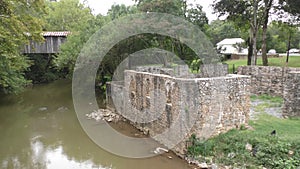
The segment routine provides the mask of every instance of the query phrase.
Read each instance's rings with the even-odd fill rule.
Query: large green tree
[[[217,19],[219,20],[215,20],[210,23],[207,30],[206,29],[206,33],[210,39],[213,44],[215,45],[222,40],[226,38],[238,38],[242,36],[242,34],[240,30],[238,30],[233,22],[228,20],[221,20]]]
[[[131,14],[137,13],[138,11],[136,6],[126,6],[123,4],[118,4],[116,5],[112,5],[107,14],[108,14],[108,15],[111,19],[112,20],[117,19],[117,18]]]
[[[42,40],[41,34],[43,21],[38,17],[44,13],[44,0],[1,0],[0,3],[0,91],[7,93],[13,92],[15,93],[21,91],[28,82],[24,77],[24,72],[30,65],[30,63],[26,56],[20,54],[23,45],[29,42],[29,40]]]
[[[182,0],[135,0],[136,3],[139,10],[145,12],[154,12],[167,13],[179,16],[184,16],[186,11],[187,5],[186,1]]]
[[[249,37],[247,42],[248,44],[249,49],[248,56],[248,65],[255,64],[256,64],[257,52],[257,40],[258,32],[260,24],[259,24],[262,17],[262,13],[260,12],[262,7],[261,3],[259,3],[259,0],[221,0],[219,1],[215,1],[215,3],[213,6],[216,13],[219,13],[219,16],[227,16],[227,19],[232,21],[236,23],[239,27],[243,27],[245,29],[249,28]]]
[[[197,4],[194,6],[190,6],[186,9],[185,16],[189,21],[200,27],[200,29],[204,32],[205,32],[208,26],[208,21],[209,21],[207,17],[205,12],[203,11],[203,7],[201,5]]]
[[[75,31],[79,30],[83,26],[87,24],[94,16],[93,16],[90,8],[85,6],[86,5],[82,3],[78,0],[61,0],[57,2],[48,2],[47,5],[47,13],[44,17],[45,20],[47,24],[46,23],[45,29],[49,31]]]
[[[138,9],[143,12],[157,12],[166,13],[182,17],[196,25],[203,31],[205,31],[207,27],[208,23],[208,19],[206,16],[205,12],[202,11],[202,6],[198,4],[199,5],[188,5],[186,0],[134,0],[137,4]],[[152,42],[152,46],[165,49],[175,53],[182,59],[187,61],[189,64],[194,59],[198,58],[193,51],[179,41],[175,39],[169,37],[159,36],[154,35],[152,40],[148,40]]]
[[[101,17],[96,17],[92,14],[91,9],[84,4],[77,0],[61,0],[57,2],[47,2],[47,14],[43,16],[43,17],[47,23],[44,29],[48,31],[72,31],[68,38],[67,42],[61,45],[61,51],[58,56],[54,56],[54,64],[57,68],[66,72],[72,71],[77,57],[83,45],[95,31],[95,27],[102,23]]]
[[[94,33],[98,30],[107,22],[107,18],[103,16],[99,15],[94,18],[89,20],[86,24],[82,25],[72,32],[72,33],[68,38],[67,42],[61,45],[61,51],[58,56],[53,60],[55,64],[59,69],[64,70],[71,74],[72,74],[73,69],[77,58],[78,57],[83,46]]]

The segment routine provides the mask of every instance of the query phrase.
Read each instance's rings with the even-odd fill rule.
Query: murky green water
[[[133,169],[189,169],[190,167],[183,161],[171,154],[165,154],[153,158],[143,159],[131,159],[119,157],[109,153],[103,150],[91,141],[83,131],[78,121],[73,108],[71,92],[71,83],[68,81],[59,81],[51,84],[36,86],[17,96],[12,95],[6,96],[0,96],[0,168],[19,169],[90,169],[94,168]],[[174,157],[169,160],[168,156]]]

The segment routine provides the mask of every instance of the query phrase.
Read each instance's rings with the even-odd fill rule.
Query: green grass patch
[[[300,145],[300,119],[295,118],[293,119],[281,119],[264,113],[257,115],[259,116],[258,120],[252,121],[250,121],[250,125],[256,129],[252,132],[261,134],[265,133],[267,134],[274,130],[276,130],[278,138],[284,141],[298,142]]]
[[[252,95],[251,97],[251,101],[260,100],[266,102],[276,103],[281,104],[283,103],[283,99],[282,97],[274,96],[267,95],[263,94],[265,95]]]
[[[241,59],[237,60],[228,60],[223,63],[225,63],[229,65],[229,72],[232,73],[233,71],[233,65],[235,65],[235,69],[236,71],[239,66],[246,66],[247,64],[247,59]],[[286,61],[286,57],[281,57],[277,58],[268,58],[269,66],[280,66],[278,67],[286,66]],[[300,56],[290,56],[289,59],[289,63],[287,65],[289,67],[300,67]],[[260,58],[258,58],[257,63],[257,65],[262,65],[262,59]]]
[[[213,161],[221,165],[228,165],[245,168],[257,168],[261,167],[274,168],[295,168],[300,167],[300,119],[281,119],[265,114],[260,114],[258,120],[252,121],[249,123],[255,130],[244,130],[244,127],[239,130],[235,129],[207,140],[202,140],[192,136],[190,139],[192,146],[188,147],[188,154],[192,157],[202,162],[206,161],[208,159],[213,159]],[[252,150],[247,150],[245,147],[247,143],[252,144]],[[271,135],[272,130],[276,130],[276,135]]]

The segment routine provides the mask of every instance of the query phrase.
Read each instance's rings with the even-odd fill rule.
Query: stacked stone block
[[[284,88],[284,94],[283,92],[284,98],[284,105],[282,111],[283,109],[283,116],[294,117],[300,117],[300,71],[291,71],[291,72],[287,74],[286,82]]]
[[[291,71],[300,71],[300,68],[279,67],[267,66],[240,66],[238,69],[238,74],[251,76],[251,93],[253,94],[262,95],[260,94],[265,94],[273,96],[283,96],[283,92],[285,83],[288,77],[288,73]]]

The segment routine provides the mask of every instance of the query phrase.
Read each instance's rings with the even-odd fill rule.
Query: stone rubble
[[[86,116],[88,119],[92,119],[98,121],[103,121],[103,120],[107,122],[112,122],[116,123],[117,122],[121,119],[120,115],[113,113],[111,110],[107,109],[98,109],[100,110],[96,110],[88,114],[86,114]]]

